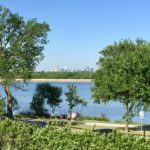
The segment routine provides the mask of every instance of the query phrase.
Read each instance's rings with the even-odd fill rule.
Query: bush
[[[38,116],[44,116],[45,113],[46,115],[48,111],[45,107],[45,103],[47,103],[52,109],[52,117],[55,111],[56,107],[60,107],[59,106],[62,101],[62,99],[60,97],[62,93],[62,91],[61,87],[59,87],[53,86],[48,83],[39,83],[38,85],[37,83],[35,94],[33,96],[32,102],[30,104],[30,109]]]
[[[143,137],[139,137],[132,135],[125,135],[121,133],[115,131],[109,134],[98,134],[91,131],[84,131],[83,133],[71,132],[70,128],[65,128],[61,129],[54,126],[47,126],[43,128],[39,128],[35,126],[31,126],[25,123],[18,121],[14,121],[7,119],[5,121],[1,121],[0,124],[0,149],[7,150],[7,149],[26,150],[49,150],[47,149],[54,150],[138,150],[146,150],[150,149],[150,139],[147,139]]]

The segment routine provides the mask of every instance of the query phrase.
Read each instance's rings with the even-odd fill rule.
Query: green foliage
[[[0,97],[0,116],[6,114],[6,100],[5,99]]]
[[[13,95],[12,97],[12,107],[13,111],[18,110],[19,110],[20,107],[17,100]]]
[[[96,117],[92,116],[86,116],[78,115],[78,119],[81,120],[90,120],[103,121],[109,121],[109,120],[105,114],[101,114],[100,116],[94,116]]]
[[[36,19],[31,19],[27,21],[25,21],[22,17],[15,13],[13,13],[8,9],[2,6],[0,6],[0,40],[1,38],[0,47],[0,78],[3,79],[3,84],[7,84],[8,85],[17,78],[16,77],[16,76],[21,78],[26,79],[30,78],[32,70],[34,70],[36,66],[43,57],[43,56],[42,52],[44,48],[43,45],[47,43],[47,33],[49,30],[49,26],[45,22],[43,23],[38,23]]]
[[[81,106],[86,106],[87,104],[87,102],[82,98],[78,95],[77,91],[77,87],[73,84],[69,84],[67,85],[68,89],[68,92],[65,92],[66,100],[68,103],[69,108],[69,112],[71,112],[74,107],[79,104],[83,105]]]
[[[0,124],[0,138],[1,140],[0,144],[1,148],[6,149],[23,149],[28,146],[29,143],[32,138],[31,136],[34,130],[36,130],[36,128],[28,125],[22,122],[18,121],[14,121],[7,119],[5,121],[1,121]]]
[[[115,131],[111,133],[106,135],[104,134],[98,134],[94,133],[91,131],[85,131],[82,133],[77,133],[71,132],[70,128],[59,129],[53,126],[47,126],[44,128],[38,128],[35,126],[31,126],[22,122],[9,120],[8,119],[0,122],[0,148],[4,150],[11,149],[17,149],[22,150],[20,149],[35,150],[49,150],[47,149],[54,150],[86,150],[84,149],[91,150],[146,150],[150,149],[150,140],[149,138],[139,137],[131,135],[125,135],[121,133]]]
[[[30,104],[30,108],[32,112],[33,110],[37,116],[42,116],[48,112],[48,110],[44,108],[44,100],[42,96],[38,94],[34,94],[32,101]]]
[[[133,115],[142,107],[142,102],[145,102],[145,106],[150,104],[150,68],[149,70],[150,62],[150,43],[140,39],[137,39],[134,43],[130,40],[123,40],[108,46],[101,51],[100,54],[101,56],[97,64],[98,64],[98,69],[94,75],[94,86],[92,90],[93,92],[93,96],[95,100],[95,102],[103,102],[105,103],[111,100],[114,100],[119,101],[124,104],[125,108],[125,115],[124,115],[126,123],[131,119],[132,119]]]
[[[12,111],[12,101],[11,92],[9,86],[14,83],[17,77],[21,78],[25,80],[30,79],[32,71],[34,71],[38,63],[43,59],[43,55],[42,51],[44,50],[44,45],[47,44],[47,33],[50,29],[48,24],[44,22],[43,23],[39,23],[38,24],[37,19],[32,19],[25,21],[22,17],[17,14],[19,13],[12,13],[9,9],[2,6],[0,6],[0,78],[2,82],[3,87],[4,87],[7,97],[8,104],[7,115],[11,117],[13,116]]]
[[[22,111],[14,115],[14,118],[20,119],[21,118],[25,119],[26,118],[36,118],[37,116],[33,113],[30,111]]]
[[[47,108],[46,110],[44,107],[45,102],[47,102],[47,103],[52,109],[52,113],[56,112],[55,111],[55,108],[59,106],[62,101],[62,99],[60,97],[62,93],[62,89],[59,87],[53,86],[48,83],[39,83],[36,88],[36,92],[33,97],[32,101],[30,105],[30,108],[35,111],[36,115],[40,115],[40,116],[47,112]]]
[[[6,98],[1,98],[0,96],[0,115],[5,115],[6,113]],[[18,110],[19,110],[19,105],[17,100],[13,95],[12,97],[12,105],[13,111]]]
[[[93,72],[79,71],[81,72],[45,72],[41,71],[43,72],[36,72],[32,73],[32,78],[37,79],[91,79],[93,74]]]

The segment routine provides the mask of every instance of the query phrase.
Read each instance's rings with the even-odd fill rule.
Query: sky
[[[150,39],[150,0],[0,0],[0,4],[10,9],[14,13],[18,12],[20,16],[23,16],[25,20],[32,18],[36,18],[40,22],[46,21],[49,25],[52,31],[48,33],[48,37],[49,43],[45,46],[44,55],[45,56],[44,60],[40,62],[36,69],[38,71],[48,71],[54,68],[63,68],[66,66],[72,70],[83,69],[88,66],[97,69],[96,63],[100,57],[99,52],[104,48],[110,44],[113,44],[113,42],[128,38],[134,40],[139,37],[149,41]]]

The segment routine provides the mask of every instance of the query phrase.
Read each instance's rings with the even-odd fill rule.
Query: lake
[[[74,108],[74,111],[86,116],[100,116],[101,114],[105,114],[107,118],[108,118],[113,121],[120,120],[122,120],[122,117],[124,112],[124,108],[122,104],[121,103],[112,101],[106,104],[95,104],[92,99],[91,94],[92,83],[90,82],[84,83],[86,82],[82,83],[73,83],[77,86],[78,92],[78,94],[88,102],[87,107],[78,106]],[[24,86],[23,90],[16,89],[13,87],[11,87],[12,95],[14,95],[17,99],[20,107],[19,111],[24,111],[29,110],[29,105],[32,99],[32,97],[35,91],[36,85],[39,83],[37,82],[31,82],[27,85],[26,85],[22,83],[18,83],[19,85]],[[63,114],[68,113],[68,106],[66,101],[65,100],[65,96],[64,94],[67,90],[67,82],[53,82],[52,85],[57,86],[62,88],[63,92],[62,97],[63,101],[60,105],[60,108],[56,108],[56,110],[55,114]],[[145,112],[143,122],[146,123],[150,123],[150,112]],[[134,123],[135,122],[140,122],[140,120],[138,116],[137,116],[133,118]],[[4,93],[3,89],[0,85],[0,94],[1,92],[4,96]],[[50,109],[48,110],[51,111],[51,110],[48,105],[45,107]]]

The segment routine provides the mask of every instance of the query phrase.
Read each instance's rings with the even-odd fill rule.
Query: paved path
[[[87,126],[100,127],[113,128],[117,128],[121,127],[124,128],[125,126],[125,124],[121,124],[109,123],[96,122],[92,122],[88,121],[90,122],[84,122],[83,120],[82,124],[83,122],[83,125]],[[31,124],[36,124],[41,127],[44,127],[47,123],[46,122],[41,120],[41,121],[35,119],[27,118],[26,119],[22,119],[25,121]],[[130,128],[138,127],[138,125],[129,125]]]
[[[93,122],[84,122],[84,125],[90,126],[94,126],[94,125],[98,126],[107,127],[115,128],[116,127],[125,127],[125,124],[121,124],[107,123]],[[129,127],[133,128],[134,127],[138,127],[138,125],[129,125]]]

